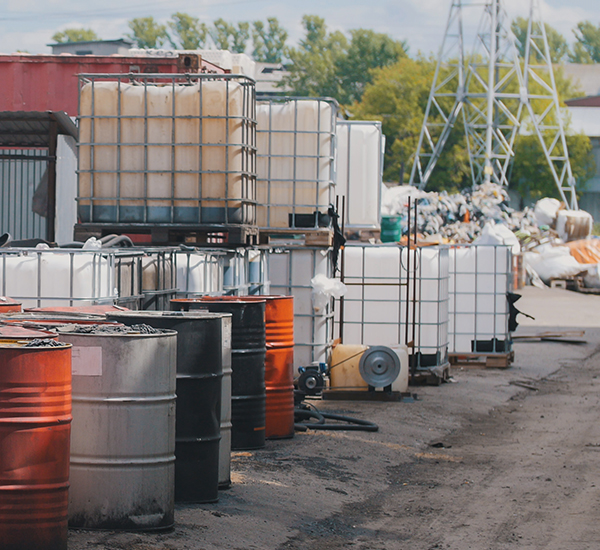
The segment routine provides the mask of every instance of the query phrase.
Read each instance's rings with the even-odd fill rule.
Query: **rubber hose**
[[[306,419],[315,418],[319,421],[318,423],[310,422],[299,425],[304,427],[321,430],[339,430],[358,431],[377,432],[379,429],[378,425],[372,422],[336,414],[296,408],[294,412],[295,420],[301,420],[303,416]],[[325,419],[344,421],[346,424],[329,424],[325,423]]]
[[[120,236],[115,236],[111,239],[107,241],[102,243],[102,248],[108,248],[115,247],[123,242],[127,247],[134,247],[134,243],[132,241],[128,236],[124,235],[118,235]]]

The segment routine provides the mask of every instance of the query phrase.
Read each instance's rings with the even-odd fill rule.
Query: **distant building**
[[[569,63],[559,66],[565,76],[571,79],[572,83],[584,94],[587,96],[596,96],[600,95],[600,64],[582,64]]]
[[[62,54],[83,55],[97,55],[104,56],[117,54],[120,55],[128,55],[134,43],[131,40],[124,38],[113,40],[99,40],[93,41],[71,42],[48,44],[52,49],[52,54],[58,55]]]
[[[580,208],[590,213],[593,217],[595,221],[600,221],[600,95],[574,99],[566,101],[570,117],[570,131],[573,133],[583,133],[589,137],[592,144],[592,149],[596,165],[596,172],[594,176],[582,185],[583,190],[579,204]]]

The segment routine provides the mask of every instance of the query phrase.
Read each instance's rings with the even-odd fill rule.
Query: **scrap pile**
[[[492,182],[472,188],[466,189],[460,193],[449,194],[445,191],[439,192],[426,192],[411,186],[400,186],[384,189],[382,200],[382,215],[387,216],[398,216],[402,218],[403,234],[407,231],[408,217],[408,197],[412,200],[418,199],[418,209],[417,228],[426,240],[432,241],[458,243],[471,243],[480,236],[486,223],[491,222],[504,225],[514,232],[520,231],[526,234],[535,234],[538,229],[533,212],[529,207],[520,213],[509,207],[509,198],[505,188]]]
[[[525,268],[532,283],[541,286],[549,284],[554,280],[577,279],[579,288],[600,288],[600,239],[591,238],[593,218],[585,211],[568,211],[560,201],[552,198],[541,199],[534,207],[519,211],[509,207],[509,197],[505,188],[492,182],[454,194],[423,191],[411,186],[400,186],[384,189],[382,200],[382,215],[401,218],[402,233],[406,234],[408,227],[408,202],[418,200],[416,226],[422,240],[427,242],[450,243],[503,244],[511,245],[514,253],[523,252]],[[410,220],[414,228],[415,219]]]

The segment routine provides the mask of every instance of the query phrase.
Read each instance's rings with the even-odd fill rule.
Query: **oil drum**
[[[4,313],[21,312],[22,310],[22,304],[10,298],[4,296],[0,296],[0,314]]]
[[[59,343],[37,345],[0,342],[0,451],[0,547],[5,550],[67,550],[68,520],[69,452],[71,425],[71,345]]]
[[[85,326],[72,325],[58,329],[60,339],[73,344],[73,420],[71,444],[69,514],[69,526],[75,528],[144,531],[172,528],[174,522],[175,398],[177,335],[174,331],[159,331],[146,327],[134,330],[129,327]]]
[[[229,319],[232,315],[199,311],[187,312],[136,311],[108,314],[109,319],[128,325],[144,323],[156,328],[174,330],[178,332],[176,389],[177,399],[175,461],[175,500],[179,502],[207,503],[218,501],[218,493],[221,400],[223,369],[223,351],[222,347],[224,318]]]
[[[172,307],[193,309],[206,307],[210,311],[232,313],[232,335],[231,346],[232,368],[232,446],[232,450],[249,450],[263,448],[265,444],[265,356],[266,352],[265,339],[265,300],[247,301],[230,300],[224,301],[215,298],[206,297],[199,300],[181,301],[172,301]]]

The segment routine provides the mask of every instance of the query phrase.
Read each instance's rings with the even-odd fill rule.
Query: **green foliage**
[[[261,21],[255,21],[253,24],[252,36],[253,40],[253,57],[255,61],[273,63],[278,63],[282,61],[286,41],[288,37],[288,33],[280,26],[277,18],[272,17],[267,19],[268,27]]]
[[[577,24],[577,27],[573,31],[576,38],[576,42],[573,48],[573,52],[570,56],[570,61],[577,63],[596,63],[600,62],[600,26],[596,26],[589,21],[584,21]]]
[[[553,63],[558,63],[566,59],[569,54],[569,46],[564,36],[555,29],[546,23],[545,28],[551,59]],[[517,47],[522,58],[525,54],[526,40],[527,36],[528,20],[522,17],[517,17],[511,24],[511,29],[518,40]],[[535,42],[541,47],[540,39]],[[537,53],[532,50],[530,54],[534,55]]]
[[[364,29],[357,29],[350,31],[350,42],[342,32],[328,33],[324,19],[317,16],[305,15],[302,20],[306,35],[297,48],[288,49],[286,53],[290,60],[290,76],[285,80],[285,84],[293,89],[295,95],[307,95],[330,96],[347,105],[361,98],[367,84],[373,81],[372,70],[393,64],[406,55],[406,45],[384,34]]]
[[[57,32],[51,38],[57,43],[61,43],[80,42],[101,40],[100,39],[93,29],[76,28],[72,28]]]
[[[510,181],[511,188],[515,188],[523,196],[536,200],[547,196],[551,197],[560,198],[555,182],[539,141],[535,135],[519,136],[516,145],[515,157]],[[578,182],[584,182],[593,176],[595,172],[595,165],[591,143],[588,137],[582,134],[567,136],[567,144],[573,175]]]
[[[204,48],[208,34],[208,28],[204,23],[200,23],[199,19],[182,12],[177,12],[172,15],[168,25],[172,32],[178,40],[178,45],[173,44],[174,47],[179,47],[185,50],[192,50]]]
[[[153,17],[136,18],[128,21],[128,25],[132,32],[127,36],[135,42],[139,48],[158,48],[171,41],[167,31],[166,25],[160,24],[155,21]]]
[[[218,49],[229,50],[238,53],[244,53],[246,49],[246,45],[250,35],[250,24],[247,22],[238,22],[237,27],[220,18],[213,22],[213,27],[209,32],[213,42]]]
[[[306,15],[303,18],[303,25],[305,29],[305,37],[300,42],[298,48],[286,48],[286,55],[290,59],[289,76],[283,79],[282,84],[291,87],[295,95],[310,96],[337,97],[341,88],[341,82],[336,70],[339,59],[344,55],[347,47],[347,38],[340,32],[328,33],[324,19],[318,16]]]

